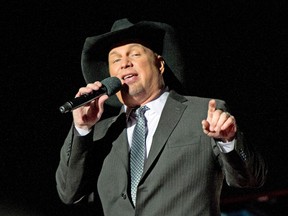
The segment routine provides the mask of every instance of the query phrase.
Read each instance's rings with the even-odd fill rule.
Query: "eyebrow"
[[[110,53],[109,52],[108,57],[113,55],[118,54],[114,51]]]
[[[133,49],[134,47],[141,48],[144,50],[145,50],[143,46],[144,45],[136,44],[131,44],[131,47],[130,45],[129,49]],[[114,55],[117,54],[117,51],[114,51],[110,52],[108,56]]]

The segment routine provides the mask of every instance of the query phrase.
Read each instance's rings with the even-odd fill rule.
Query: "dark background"
[[[143,19],[169,23],[179,32],[184,46],[187,69],[186,85],[191,95],[224,99],[230,107],[244,133],[265,157],[269,165],[268,179],[264,187],[256,190],[241,190],[224,187],[222,195],[223,199],[222,205],[223,210],[238,209],[253,209],[261,216],[265,210],[270,215],[280,215],[279,211],[288,212],[288,202],[286,196],[288,192],[287,122],[286,118],[287,88],[286,76],[288,51],[287,4],[285,0],[263,1],[231,1],[227,0],[213,1],[118,1],[73,1],[63,0],[55,1],[41,0],[29,1],[11,0],[1,6],[1,37],[1,80],[0,105],[1,121],[0,165],[0,215],[40,215],[90,215],[86,207],[68,207],[63,205],[58,198],[55,185],[55,173],[59,160],[59,152],[72,121],[71,114],[61,114],[57,108],[75,94],[79,87],[85,85],[80,69],[80,57],[83,44],[86,37],[108,32],[115,19],[129,17],[136,22]]]

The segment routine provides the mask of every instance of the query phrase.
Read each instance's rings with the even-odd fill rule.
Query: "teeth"
[[[129,78],[133,76],[134,75],[128,75],[124,77],[124,80]]]

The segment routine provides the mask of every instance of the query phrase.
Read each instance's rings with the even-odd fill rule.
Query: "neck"
[[[140,96],[138,100],[134,98],[132,101],[128,101],[131,103],[126,103],[125,106],[127,109],[127,111],[132,109],[136,109],[135,108],[143,106],[152,101],[157,99],[158,98],[165,92],[169,91],[168,87],[164,87],[166,88],[161,89],[154,94],[147,98],[148,99],[143,100]]]

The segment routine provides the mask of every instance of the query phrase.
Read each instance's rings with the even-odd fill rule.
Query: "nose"
[[[122,58],[121,63],[121,69],[124,69],[132,66],[133,65],[130,59],[128,58],[130,57],[124,57],[126,58]]]

